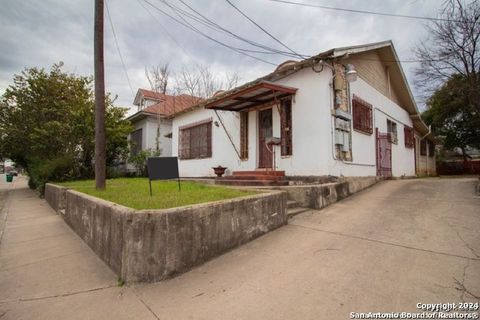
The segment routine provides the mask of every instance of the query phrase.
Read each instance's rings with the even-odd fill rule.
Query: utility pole
[[[106,169],[106,144],[105,121],[105,93],[104,70],[104,0],[95,0],[94,29],[94,67],[95,89],[95,179],[96,189],[105,189]]]

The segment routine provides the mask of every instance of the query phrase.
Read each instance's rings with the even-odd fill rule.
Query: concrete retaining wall
[[[45,187],[45,191],[44,196],[46,200],[49,204],[56,212],[64,214],[65,207],[66,205],[65,200],[66,194],[66,188],[52,184],[46,184]]]
[[[331,183],[316,185],[303,185],[283,187],[279,188],[280,189],[288,192],[288,198],[297,202],[300,206],[315,209],[320,209],[345,198],[355,193],[371,186],[381,180],[381,178],[372,176],[373,177],[358,177],[346,178],[342,181]]]
[[[128,282],[141,282],[162,280],[185,271],[218,255],[283,225],[287,222],[286,211],[287,193],[276,191],[235,199],[177,208],[161,210],[134,210],[78,192],[47,183],[45,191],[45,199],[57,212],[61,212],[66,222],[112,270]]]

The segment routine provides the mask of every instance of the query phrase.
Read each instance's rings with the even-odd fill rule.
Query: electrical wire
[[[148,14],[157,22],[164,33],[175,43],[190,60],[195,61],[195,60],[188,52],[175,38],[168,30],[168,29],[164,27],[160,20],[152,13],[149,11],[141,1],[142,0],[137,0],[137,1]]]
[[[229,30],[224,28],[202,14],[196,10],[183,0],[178,0],[192,11],[204,19],[200,20],[196,17],[191,16],[189,13],[184,11],[179,8],[172,5],[176,9],[192,18],[209,27],[214,30],[219,29],[232,36],[238,39],[255,46],[262,48],[266,50],[273,50],[270,52],[266,52],[251,50],[249,50],[251,52],[267,54],[278,54],[285,55],[291,57],[298,57],[290,53],[284,51],[280,51],[260,44],[237,35]],[[380,61],[385,62],[410,63],[428,62],[443,61],[439,59],[435,60],[413,60],[415,59],[407,60],[386,60],[380,59]],[[356,58],[358,60],[378,61],[378,59]],[[301,54],[301,59],[310,58],[313,56]],[[238,48],[241,50],[246,50],[248,49],[244,49]]]
[[[181,21],[166,12],[153,4],[147,0],[142,0],[153,8],[157,10],[171,19],[189,29],[218,44],[231,50],[267,64],[271,65],[276,66],[276,64],[249,54],[244,52],[240,49],[229,45],[222,42],[214,38],[213,38],[199,30],[189,23],[177,12],[170,6],[168,2],[162,0],[163,3],[168,6],[180,17],[184,22]]]
[[[372,11],[362,10],[343,8],[314,4],[298,2],[286,0],[269,0],[269,1],[286,4],[302,6],[316,8],[331,10],[348,12],[362,14],[369,14],[373,15],[394,17],[401,18],[415,19],[419,20],[436,21],[461,22],[462,21],[457,20],[442,18],[437,18],[420,16],[406,15],[396,14],[381,12],[376,12]]]
[[[290,51],[294,54],[302,59],[305,59],[305,56],[299,54],[281,41],[252,19],[246,14],[237,7],[229,0],[224,0],[243,16],[252,23],[265,33],[268,35],[278,43],[289,50]]]
[[[194,32],[199,34],[208,39],[220,45],[236,52],[265,63],[267,64],[276,66],[276,64],[249,54],[246,52],[262,54],[278,54],[290,57],[299,56],[303,59],[312,57],[307,55],[301,55],[297,53],[292,54],[288,52],[272,48],[261,44],[240,36],[225,28],[208,18],[193,8],[184,1],[180,0],[179,1],[188,8],[200,17],[197,17],[176,6],[169,3],[165,0],[158,0],[171,9],[182,21],[174,17],[150,2],[146,0],[142,0],[150,6],[176,22],[180,24]],[[245,42],[249,44],[269,51],[262,51],[240,48],[229,45],[206,34],[194,26],[185,19],[186,16],[211,29],[228,35],[232,37]],[[379,60],[383,62],[412,63],[424,62],[428,60]],[[181,48],[185,51],[178,43],[170,33],[166,32],[167,35]],[[278,1],[278,2],[282,2],[303,5],[308,5],[305,4],[281,0]],[[152,17],[153,15],[142,3],[142,6]],[[160,22],[156,19],[155,19],[161,26],[164,31],[166,30]],[[373,59],[357,58],[360,60],[375,60]],[[230,1],[226,0],[228,2],[232,5]],[[141,0],[136,0],[140,3]],[[277,1],[278,0],[271,0],[269,1]]]
[[[269,51],[260,51],[245,49],[241,49],[245,51],[258,53],[265,54],[279,54],[284,55],[290,57],[297,57],[297,55],[292,53],[281,50],[275,49],[238,35],[227,29],[221,26],[205,16],[191,6],[183,0],[179,0],[182,4],[198,15],[203,20],[200,20],[196,17],[193,16],[177,7],[177,9],[184,13],[190,17],[196,20],[210,28],[216,31],[221,31],[225,34],[233,38],[240,40],[249,44],[256,47],[264,49]]]
[[[133,97],[135,94],[129,78],[125,63],[118,42],[113,22],[110,13],[108,6],[107,1],[105,0],[105,6],[110,26],[111,26],[112,32],[114,39],[115,45],[119,55],[123,69],[124,72],[129,86]]]

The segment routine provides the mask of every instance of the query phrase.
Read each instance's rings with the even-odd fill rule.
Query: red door
[[[378,131],[378,128],[376,128],[376,150],[377,176],[390,177],[392,176],[392,161],[391,156],[392,151],[390,135],[389,133],[382,133]]]
[[[259,168],[272,168],[272,163],[273,159],[272,157],[272,153],[265,144],[265,140],[272,137],[273,133],[272,124],[272,108],[269,109],[258,111],[259,121]]]

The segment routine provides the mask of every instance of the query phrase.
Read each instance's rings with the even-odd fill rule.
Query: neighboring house
[[[176,96],[165,94],[143,89],[139,89],[133,102],[138,108],[136,113],[128,117],[134,129],[128,138],[131,143],[131,153],[135,154],[142,150],[149,150],[158,153],[162,156],[172,156],[172,122],[171,117],[177,112],[182,111],[199,102],[199,98],[183,94]],[[128,170],[133,170],[133,166],[128,166]]]
[[[344,176],[413,176],[417,174],[435,174],[435,167],[433,138],[428,128],[421,119],[391,40],[385,42],[333,49],[302,61],[288,61],[278,66],[274,72],[226,92],[221,92],[195,106],[176,114],[172,124],[172,154],[179,156],[179,166],[181,177],[213,176],[212,167],[220,165],[228,168],[227,175],[235,171],[274,170],[284,171],[287,176],[321,176],[325,175]]]

